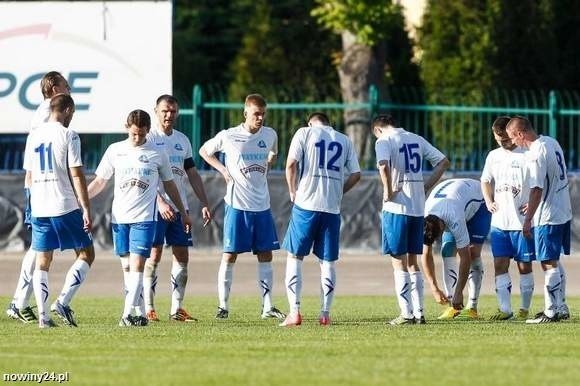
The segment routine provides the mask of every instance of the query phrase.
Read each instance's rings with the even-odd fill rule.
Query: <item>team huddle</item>
[[[478,318],[477,305],[483,274],[481,247],[489,233],[494,261],[499,310],[491,319],[504,320],[515,318],[510,299],[511,281],[508,270],[512,257],[519,265],[522,302],[517,316],[531,323],[555,322],[570,317],[565,301],[565,275],[559,254],[569,254],[571,210],[567,174],[562,150],[555,139],[536,135],[528,119],[500,117],[493,124],[493,134],[500,147],[489,153],[480,182],[469,179],[450,179],[437,184],[450,163],[445,155],[420,136],[398,127],[390,115],[381,115],[372,120],[371,129],[376,138],[376,159],[383,190],[382,227],[382,253],[391,255],[400,316],[390,321],[391,325],[426,323],[423,312],[424,282],[418,256],[436,301],[449,306],[439,319]],[[182,307],[187,280],[192,221],[187,202],[187,185],[191,186],[201,204],[200,218],[205,227],[212,219],[206,193],[193,159],[193,149],[187,137],[173,128],[179,111],[178,101],[172,95],[162,95],[156,100],[154,123],[146,111],[131,110],[125,124],[129,138],[109,146],[96,169],[94,180],[87,186],[83,172],[79,135],[68,127],[76,109],[66,80],[57,72],[48,72],[40,82],[44,100],[34,116],[24,155],[25,187],[30,212],[24,220],[32,229],[32,244],[24,258],[15,294],[6,314],[25,323],[38,321],[39,328],[55,327],[50,311],[71,327],[77,325],[70,303],[85,279],[95,256],[91,234],[90,200],[103,190],[111,178],[115,179],[111,223],[115,256],[119,256],[124,276],[125,300],[119,326],[144,326],[160,320],[154,305],[158,266],[164,244],[172,247],[170,319],[181,322],[197,321]],[[321,297],[320,325],[330,325],[339,250],[341,197],[358,183],[362,173],[350,138],[332,128],[326,114],[318,112],[309,115],[306,126],[295,131],[286,159],[286,181],[293,206],[286,235],[280,245],[270,206],[267,175],[278,154],[277,131],[264,125],[267,103],[260,94],[249,94],[244,103],[244,122],[221,132],[202,145],[198,154],[222,175],[226,183],[222,258],[218,272],[218,300],[217,319],[227,319],[234,266],[239,253],[252,252],[258,259],[258,283],[262,304],[261,318],[279,318],[281,327],[301,325],[302,261],[312,251],[319,260]],[[60,296],[49,306],[48,271],[55,248],[75,250],[77,258],[68,272]],[[282,247],[287,250],[285,284],[290,311],[285,315],[272,302],[273,273],[271,252]],[[528,319],[534,285],[531,272],[531,261],[539,260],[545,273],[545,310]],[[441,238],[444,290],[439,287],[434,270],[432,244]],[[426,160],[434,167],[428,178],[423,178],[423,165]],[[38,310],[38,318],[28,303],[33,292]],[[463,291],[467,284],[470,297],[464,306]],[[223,163],[217,153],[225,154]]]

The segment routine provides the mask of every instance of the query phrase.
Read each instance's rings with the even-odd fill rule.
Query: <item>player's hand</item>
[[[84,228],[85,232],[90,233],[92,230],[92,220],[89,212],[87,211],[83,211],[83,230]]]
[[[192,221],[188,213],[182,213],[181,216],[181,221],[183,226],[184,232],[189,234],[191,232],[192,226]]]
[[[525,237],[529,239],[533,238],[532,237],[531,228],[532,228],[530,219],[524,219],[523,225],[522,228],[522,232],[524,236]]]
[[[527,214],[528,210],[528,204],[527,203],[523,204],[523,205],[519,207],[519,210],[520,214],[521,214],[525,216]]]
[[[172,222],[176,219],[176,215],[175,212],[171,206],[164,200],[158,200],[159,212],[161,216],[164,220]]]
[[[388,191],[384,191],[383,194],[383,202],[387,202],[392,200],[398,192],[398,190],[393,190],[390,195],[389,195]]]
[[[438,304],[445,305],[449,303],[448,299],[444,293],[438,288],[433,288],[432,291],[433,296],[435,300]]]
[[[498,208],[498,206],[496,202],[495,201],[488,204],[486,201],[486,206],[489,212],[493,213],[497,212]]]
[[[290,200],[293,204],[295,202],[296,194],[295,192],[289,192]]]
[[[232,179],[231,175],[230,174],[227,170],[228,169],[224,169],[223,173],[222,171],[221,173],[225,180],[226,184],[229,184]]]
[[[205,227],[211,222],[212,218],[211,212],[210,211],[208,207],[203,207],[202,210],[203,227]]]

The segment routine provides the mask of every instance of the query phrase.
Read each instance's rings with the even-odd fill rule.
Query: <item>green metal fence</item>
[[[282,96],[263,93],[268,101],[267,125],[276,129],[279,137],[279,159],[277,167],[282,167],[291,138],[295,131],[305,124],[305,118],[311,112],[321,110],[329,115],[336,129],[342,131],[344,127],[343,111],[349,108],[367,108],[371,116],[381,112],[388,112],[394,115],[402,127],[424,136],[449,157],[452,163],[451,169],[458,171],[468,171],[481,170],[488,151],[496,147],[491,132],[491,124],[498,115],[523,115],[529,118],[538,132],[558,138],[565,151],[569,170],[579,169],[580,161],[577,150],[580,145],[580,94],[572,91],[519,91],[497,90],[481,96],[479,104],[430,104],[425,101],[431,100],[422,90],[411,88],[386,89],[380,94],[376,86],[371,86],[369,92],[369,102],[354,105],[337,102],[307,103],[297,102],[277,102],[277,100],[293,100],[287,95]],[[193,90],[191,109],[181,109],[181,129],[189,134],[195,150],[220,130],[239,124],[243,119],[241,102],[228,101],[225,89],[214,87],[204,89],[196,85]],[[360,156],[362,167],[374,169],[373,139],[369,137],[370,151]],[[294,101],[301,101],[300,96],[296,95]],[[335,96],[335,100],[340,100],[339,96]]]

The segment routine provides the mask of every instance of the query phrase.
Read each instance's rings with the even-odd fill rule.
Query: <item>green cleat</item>
[[[389,322],[390,325],[402,325],[415,324],[415,319],[414,317],[408,318],[406,318],[401,315],[396,318],[390,321]]]
[[[465,308],[454,318],[457,320],[462,320],[466,321],[471,320],[475,320],[479,319],[479,316],[476,309],[470,308]]]
[[[442,320],[451,320],[458,316],[460,314],[461,310],[458,310],[452,307],[448,307],[437,319]]]
[[[517,320],[524,321],[525,321],[528,319],[529,315],[529,311],[525,309],[519,309],[517,316]]]
[[[513,312],[511,312],[507,313],[500,310],[498,310],[495,314],[490,317],[490,320],[495,321],[504,321],[513,319]]]

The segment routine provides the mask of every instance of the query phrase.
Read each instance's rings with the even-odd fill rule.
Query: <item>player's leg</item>
[[[523,320],[527,319],[531,308],[531,303],[534,290],[534,281],[532,269],[532,263],[536,259],[534,239],[524,237],[521,231],[516,232],[511,232],[513,239],[518,239],[512,243],[517,246],[517,251],[515,257],[517,263],[520,276],[520,288],[521,304],[518,313],[518,319]]]
[[[224,319],[228,318],[229,312],[229,300],[233,277],[233,270],[235,262],[237,258],[237,254],[224,252],[223,254],[218,272],[218,298],[219,302],[218,309],[216,316],[217,319]]]
[[[272,251],[279,249],[279,244],[275,224],[272,215],[271,210],[251,213],[246,213],[247,223],[252,225],[247,237],[251,237],[252,241],[251,249],[257,255],[258,263],[258,286],[261,294],[262,302],[262,319],[271,318],[284,319],[286,315],[276,308],[272,302],[273,277],[272,258]]]
[[[424,309],[424,280],[422,272],[421,273],[417,256],[422,254],[423,240],[416,235],[421,235],[424,227],[424,219],[422,216],[416,217],[411,216],[407,218],[409,223],[407,235],[408,252],[407,257],[407,269],[409,273],[411,288],[411,299],[413,311],[413,315],[416,323],[425,324]]]
[[[159,321],[159,319],[154,306],[154,300],[158,279],[157,272],[157,268],[162,256],[166,233],[167,223],[158,213],[156,228],[151,255],[145,262],[143,281],[143,292],[144,304],[146,315],[149,321]]]
[[[445,294],[451,303],[451,301],[457,284],[458,276],[458,261],[456,257],[456,247],[455,240],[450,232],[445,231],[442,236],[442,244],[441,248],[442,262],[442,271]]]
[[[286,318],[280,325],[283,326],[296,326],[301,324],[302,318],[300,313],[300,309],[302,285],[302,264],[304,257],[309,254],[314,241],[313,238],[318,227],[318,217],[316,212],[308,211],[302,209],[294,205],[292,212],[287,231],[283,243],[282,248],[288,251],[286,263],[285,284],[287,297],[289,305],[289,312]]]
[[[510,259],[514,254],[509,231],[505,231],[498,228],[492,227],[490,235],[490,241],[492,253],[494,260],[495,288],[498,302],[498,311],[490,317],[491,320],[507,320],[513,317],[511,302],[511,295],[512,283],[509,271]]]
[[[36,258],[36,252],[31,248],[29,248],[22,261],[19,277],[13,299],[6,311],[7,315],[12,318],[21,321],[25,323],[29,323],[37,320],[37,318],[29,304],[29,300],[32,294],[33,287],[32,284],[32,275],[34,271]]]
[[[319,258],[321,291],[321,311],[319,317],[319,324],[323,326],[327,326],[331,324],[331,319],[330,315],[336,287],[336,263],[339,257],[340,224],[341,222],[339,214],[325,213],[318,213],[320,224],[314,242],[313,252]]]
[[[558,311],[558,316],[560,320],[566,320],[570,318],[570,311],[566,302],[566,290],[567,278],[562,259],[560,259],[558,264],[560,272],[561,282],[561,304]],[[563,234],[562,239],[562,249],[563,255],[568,256],[570,255],[571,231],[571,223],[570,221],[565,224],[563,224],[562,229]]]

